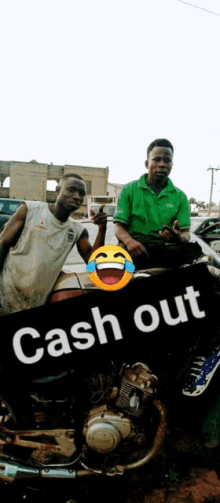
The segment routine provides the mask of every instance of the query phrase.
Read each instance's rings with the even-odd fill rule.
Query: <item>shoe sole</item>
[[[218,361],[211,372],[210,373],[207,379],[205,384],[204,385],[200,385],[204,388],[198,391],[188,392],[184,390],[182,390],[182,394],[186,395],[187,396],[198,396],[202,394],[205,391],[209,384],[215,372],[220,364],[220,351],[218,351],[217,355],[219,359]]]

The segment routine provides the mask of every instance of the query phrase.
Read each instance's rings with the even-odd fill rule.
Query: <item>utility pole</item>
[[[208,216],[210,216],[212,200],[213,185],[214,181],[214,173],[212,172],[220,170],[219,166],[218,168],[214,168],[210,166],[209,167],[207,170],[211,170],[211,180],[210,197],[208,213]]]

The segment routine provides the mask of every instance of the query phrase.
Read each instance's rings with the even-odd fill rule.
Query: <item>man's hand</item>
[[[131,256],[137,257],[143,255],[147,255],[145,256],[149,257],[149,255],[145,247],[140,242],[135,240],[131,238],[126,244],[127,249]]]
[[[189,228],[181,228],[180,229],[178,220],[175,220],[174,223],[173,228],[167,225],[163,225],[164,230],[160,231],[159,230],[159,234],[166,242],[173,241],[173,240],[178,243],[186,242],[189,241],[190,237]]]
[[[103,209],[105,205],[106,204],[104,204],[100,206],[99,211],[96,215],[94,211],[94,210],[91,209],[90,212],[92,219],[92,221],[94,224],[99,226],[99,228],[106,228],[107,222],[107,214],[105,213],[103,213]]]

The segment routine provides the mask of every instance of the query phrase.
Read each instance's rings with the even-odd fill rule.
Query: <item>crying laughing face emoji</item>
[[[128,252],[119,246],[113,245],[106,245],[99,248],[94,252],[92,254],[86,267],[86,269],[91,280],[95,285],[101,289],[109,291],[114,291],[122,288],[131,280],[135,267]]]

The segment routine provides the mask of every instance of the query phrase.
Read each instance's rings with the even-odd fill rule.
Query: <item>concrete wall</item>
[[[120,185],[109,183],[108,184],[107,189],[108,195],[114,197],[118,197],[120,193],[123,186],[124,185]]]
[[[38,163],[34,160],[30,162],[6,161],[0,161],[0,197],[6,197],[30,200],[37,200],[51,202],[55,202],[56,198],[56,192],[47,190],[47,180],[56,180],[58,184],[62,175],[70,173],[77,173],[85,180],[87,188],[87,195],[105,195],[107,192],[109,169],[105,168],[88,167],[72,165],[58,165]],[[77,213],[87,213],[87,198],[85,197],[83,205]],[[3,181],[9,176],[10,178],[10,188],[3,188]]]
[[[9,190],[11,189],[7,188],[0,187],[0,198],[9,198]]]
[[[75,173],[83,177],[83,178],[87,184],[88,192],[88,196],[89,194],[100,195],[105,195],[107,191],[108,179],[108,175],[109,171],[108,168],[94,168],[84,167],[65,165],[64,168],[64,174]]]
[[[23,199],[24,197],[28,200],[35,200],[46,201],[47,170],[47,165],[42,164],[28,163],[11,163],[10,168],[10,198],[14,198]]]
[[[59,184],[59,180],[63,174],[72,173],[76,173],[83,177],[87,185],[88,194],[101,195],[105,195],[107,191],[109,168],[103,168],[89,167],[70,165],[58,165],[38,163],[38,162],[34,160],[30,162],[6,161],[0,161],[0,188],[2,188],[4,180],[8,177],[10,177],[10,189],[9,191],[10,197],[22,198],[26,195],[26,199],[36,199],[41,200],[46,198],[46,189],[48,180],[56,180]]]

